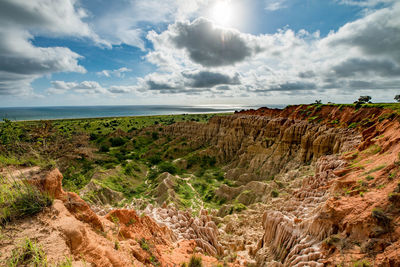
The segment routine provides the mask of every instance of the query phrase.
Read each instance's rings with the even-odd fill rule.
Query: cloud
[[[379,60],[375,59],[371,60],[356,58],[351,58],[337,65],[332,67],[332,69],[337,77],[351,77],[357,75],[363,77],[372,75],[375,76],[387,77],[396,76],[400,76],[400,66],[389,60]]]
[[[164,23],[173,23],[177,20],[184,20],[188,19],[195,14],[201,9],[209,5],[210,0],[148,0],[144,1],[132,0],[113,0],[115,1],[102,2],[105,11],[96,15],[93,21],[93,26],[98,33],[114,45],[126,44],[137,47],[144,51],[146,50],[146,45],[143,38],[146,34],[147,29],[143,30],[142,25],[157,26]]]
[[[360,50],[363,55],[384,57],[394,59],[400,64],[400,3],[398,3],[393,6],[381,9],[374,12],[361,19],[347,24],[340,28],[336,33],[332,34],[325,39],[323,43],[332,48],[344,47],[354,50]]]
[[[112,86],[107,90],[110,92],[114,94],[125,94],[132,93],[138,90],[136,86]]]
[[[250,39],[250,35],[243,34],[236,30],[217,27],[210,21],[204,18],[199,18],[192,22],[178,22],[169,26],[168,30],[160,34],[152,32],[148,35],[148,39],[157,44],[158,47],[163,45],[172,46],[177,49],[184,49],[192,61],[205,67],[216,67],[233,65],[242,61],[261,51],[260,47]]]
[[[182,73],[183,77],[189,80],[185,85],[185,86],[195,88],[209,88],[214,87],[214,86],[223,84],[228,85],[235,85],[240,84],[240,81],[239,76],[237,73],[233,76],[231,76],[220,73],[208,71],[197,71],[199,72],[195,72],[187,73],[188,72]]]
[[[46,91],[50,94],[63,94],[67,92],[74,92],[88,94],[96,94],[100,93],[104,94],[108,91],[102,87],[98,82],[92,81],[84,81],[79,83],[75,82],[55,81],[51,81],[52,87]]]
[[[383,4],[387,4],[395,2],[395,0],[337,0],[338,3],[345,5],[357,6],[366,7],[372,7]]]
[[[316,76],[316,73],[315,75],[314,71],[308,70],[309,71],[299,72],[298,76],[301,78],[312,78]]]
[[[308,90],[312,90],[317,89],[317,87],[315,83],[307,82],[297,81],[295,82],[286,82],[279,84],[273,84],[267,85],[266,84],[265,89],[258,88],[254,90],[250,90],[250,91],[258,93],[276,91],[295,91]]]
[[[1,0],[0,5],[0,46],[0,92],[4,95],[23,94],[27,95],[32,94],[31,82],[39,77],[57,72],[73,72],[86,73],[85,67],[79,65],[79,61],[82,57],[68,48],[64,47],[38,47],[33,45],[31,41],[35,35],[54,37],[67,36],[73,36],[91,39],[96,43],[102,45],[106,45],[99,38],[82,19],[86,16],[86,12],[82,9],[78,8],[75,0],[36,0],[32,1],[16,0]]]
[[[113,85],[107,88],[95,81],[70,82],[60,81],[51,81],[51,87],[47,89],[47,93],[51,95],[52,94],[64,94],[68,93],[77,94],[85,94],[89,95],[98,94],[104,95],[117,94],[125,94],[132,93],[138,90],[136,86],[117,85]]]
[[[121,68],[113,70],[103,70],[100,72],[95,73],[100,76],[104,76],[109,78],[110,77],[115,77],[122,78],[124,77],[124,73],[129,72],[133,71],[132,70],[128,68],[124,67]]]
[[[161,93],[178,94],[182,93],[185,94],[190,94],[204,92],[211,92],[211,90],[217,86],[224,85],[240,85],[240,78],[238,73],[230,75],[220,72],[203,70],[191,72],[187,71],[179,73],[165,74],[153,73],[139,80],[142,82],[137,86],[145,89],[143,90],[157,91]]]
[[[28,1],[22,0],[2,0],[0,3],[0,21],[3,28],[23,29],[35,32],[37,34],[49,36],[71,36],[86,37],[94,41],[99,44],[108,45],[105,41],[101,40],[92,30],[87,23],[86,23],[81,20],[87,17],[87,12],[78,6],[77,0],[32,0]]]
[[[265,9],[271,11],[275,11],[280,9],[287,8],[286,0],[265,0]]]

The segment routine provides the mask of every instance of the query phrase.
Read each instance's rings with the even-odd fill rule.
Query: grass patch
[[[46,255],[41,246],[34,241],[30,239],[26,238],[19,246],[12,251],[12,255],[7,261],[7,266],[10,267],[24,266],[47,267],[47,259]],[[67,265],[61,265],[64,266],[69,266]]]
[[[185,267],[203,267],[202,258],[200,257],[196,257],[198,256],[193,255],[190,259],[189,263],[184,263],[180,266]]]
[[[370,174],[378,171],[381,170],[387,166],[385,165],[381,165],[368,171],[366,174]]]
[[[36,188],[25,181],[11,178],[0,177],[0,223],[4,223],[18,219],[34,215],[42,211],[46,207],[50,206],[52,203],[52,198],[46,193],[41,192]]]

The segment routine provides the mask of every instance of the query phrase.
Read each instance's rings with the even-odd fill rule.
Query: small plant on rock
[[[271,191],[271,197],[275,198],[279,196],[279,191],[278,191],[275,189]]]

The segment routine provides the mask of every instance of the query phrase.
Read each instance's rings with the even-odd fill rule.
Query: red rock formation
[[[40,241],[44,238],[39,234],[44,230],[55,236],[62,236],[61,240],[57,240],[58,243],[52,245],[62,247],[63,255],[49,255],[49,259],[59,259],[71,255],[77,264],[80,259],[95,266],[151,266],[155,265],[166,266],[177,266],[189,261],[191,256],[195,253],[196,247],[201,246],[197,241],[204,242],[203,239],[187,240],[182,239],[177,242],[176,236],[168,227],[159,225],[152,219],[146,215],[140,216],[133,210],[113,210],[104,217],[97,216],[90,208],[77,194],[63,191],[61,186],[62,174],[56,169],[51,171],[30,176],[28,181],[43,191],[45,191],[55,198],[52,207],[31,220],[30,228],[35,229],[37,224],[40,229],[45,225],[44,229],[37,232],[30,232],[23,235]],[[202,258],[205,266],[213,266],[219,262],[215,258],[198,254]],[[54,251],[54,248],[44,245],[45,251]],[[210,243],[211,251],[216,249]],[[23,226],[22,231],[30,230]],[[7,247],[5,251],[12,252]],[[5,231],[9,231],[6,226]],[[204,233],[200,230],[199,234]],[[12,228],[18,227],[14,225]]]

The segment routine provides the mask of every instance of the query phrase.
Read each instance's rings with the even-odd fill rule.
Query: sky
[[[112,0],[0,0],[0,107],[19,106],[128,105],[162,104],[175,105],[218,105],[241,104],[255,105],[311,103],[318,99],[324,102],[351,103],[361,95],[371,95],[373,102],[392,102],[395,95],[400,93],[400,1],[396,0]]]

